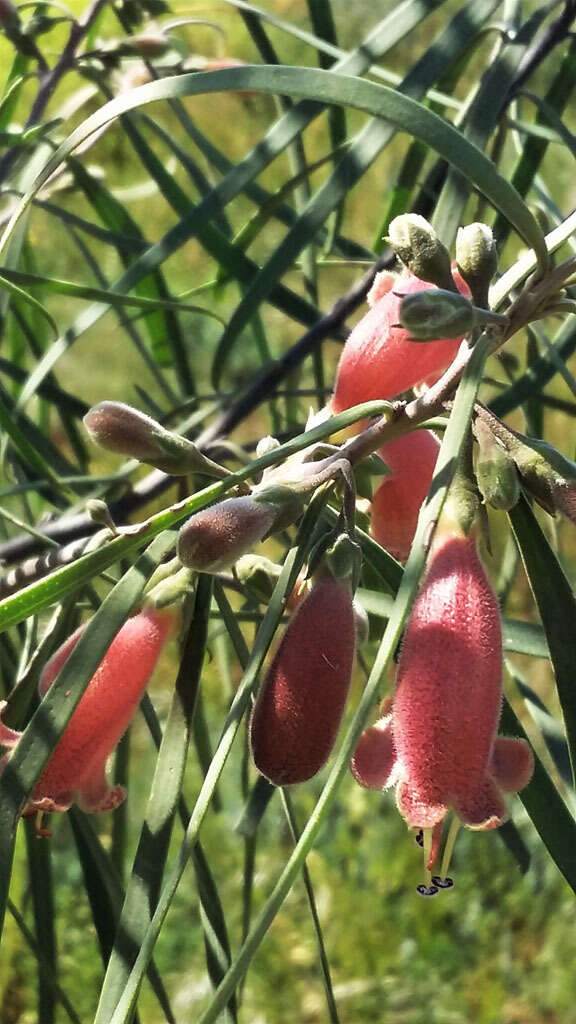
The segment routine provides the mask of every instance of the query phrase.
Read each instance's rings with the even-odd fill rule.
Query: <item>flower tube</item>
[[[115,809],[125,798],[124,787],[108,785],[105,772],[106,762],[130,723],[151,676],[164,643],[173,628],[174,614],[173,609],[157,610],[150,606],[126,621],[117,634],[84,692],[50,758],[40,776],[23,811],[24,815],[67,811],[74,802],[87,812],[97,812]],[[86,628],[86,623],[77,629],[54,654],[45,667],[39,683],[39,696],[44,696],[65,664]],[[2,763],[3,769],[22,735],[0,722],[0,744],[10,748]],[[7,703],[1,702],[0,713]]]
[[[405,269],[395,278],[389,273],[377,278],[368,298],[371,308],[355,326],[344,346],[338,367],[332,407],[334,413],[339,413],[357,404],[378,399],[390,399],[417,384],[437,378],[452,361],[457,353],[463,334],[453,338],[424,342],[410,341],[410,331],[399,325],[401,300],[404,295],[436,288],[413,274],[410,270]],[[452,275],[461,294],[470,297],[470,290],[456,270]]]
[[[251,720],[250,735],[254,761],[260,772],[274,784],[279,786],[304,782],[316,775],[330,755],[339,729],[349,690],[354,661],[356,625],[350,574],[337,579],[327,567],[322,567],[311,588],[294,612],[261,687]]]
[[[459,822],[471,829],[494,829],[508,818],[502,794],[521,790],[531,778],[534,760],[526,741],[497,737],[502,695],[502,650],[499,606],[478,557],[474,538],[456,529],[439,531],[433,545],[426,574],[407,628],[398,666],[395,692],[383,718],[361,736],[351,766],[356,780],[363,786],[380,789],[395,785],[398,809],[411,829],[423,830],[427,872],[433,870],[444,820],[451,809]],[[450,884],[444,880],[456,830],[450,830],[441,872],[418,889],[424,896]]]
[[[440,445],[435,435],[428,430],[415,430],[387,443],[379,449],[379,454],[391,471],[375,491],[371,507],[370,531],[375,540],[398,560],[403,562],[407,559],[416,529],[420,509],[430,489]]]

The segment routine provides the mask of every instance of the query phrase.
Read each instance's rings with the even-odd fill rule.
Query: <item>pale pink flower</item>
[[[494,829],[508,818],[502,794],[524,788],[533,773],[533,757],[526,741],[497,737],[502,695],[502,648],[499,606],[482,567],[473,538],[448,531],[435,540],[426,574],[407,628],[398,666],[395,692],[383,718],[362,735],[352,761],[352,773],[362,786],[380,789],[395,785],[398,809],[411,828],[424,831],[428,871],[433,869],[443,820],[451,809],[462,824],[471,829]],[[418,888],[426,895],[444,882],[437,875],[432,884]]]
[[[124,624],[115,637],[83,694],[51,756],[32,791],[23,813],[27,815],[37,813],[66,811],[75,801],[84,811],[97,812],[115,809],[125,797],[123,786],[109,786],[106,777],[106,762],[130,723],[156,664],[161,649],[173,626],[174,614],[172,609],[157,610],[148,606]],[[71,654],[86,628],[85,623],[69,637],[47,663],[39,683],[39,696],[44,696]],[[22,735],[0,722],[0,744],[11,749],[2,762],[2,769]],[[0,702],[0,713],[7,703]]]
[[[393,557],[402,562],[407,559],[416,529],[420,508],[430,489],[440,444],[433,432],[422,430],[415,430],[387,443],[379,449],[379,454],[391,471],[375,491],[372,501],[370,531],[372,535]]]
[[[462,337],[424,342],[409,341],[409,331],[399,325],[401,296],[415,292],[436,289],[435,285],[423,281],[406,268],[391,282],[391,274],[376,280],[370,294],[373,304],[363,318],[357,323],[346,342],[339,363],[332,405],[333,413],[341,412],[357,404],[378,399],[390,399],[417,384],[437,378],[452,361],[457,353]],[[468,297],[471,291],[455,270],[453,276],[460,292]]]

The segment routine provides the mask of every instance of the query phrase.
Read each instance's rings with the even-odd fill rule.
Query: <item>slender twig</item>
[[[535,40],[531,47],[529,47],[521,61],[508,93],[506,104],[510,102],[552,50],[566,39],[570,33],[572,25],[576,17],[576,0],[567,0],[562,12],[556,20],[549,25],[545,32]]]
[[[42,70],[39,79],[39,87],[26,124],[27,129],[40,123],[48,104],[60,81],[66,73],[74,67],[76,60],[76,53],[80,43],[106,5],[107,0],[94,0],[80,18],[72,24],[68,40],[62,51],[60,57],[52,69]],[[4,181],[22,150],[22,146],[14,146],[6,152],[0,160],[0,182]]]
[[[273,394],[280,383],[337,327],[341,327],[345,320],[364,300],[373,283],[376,273],[392,264],[395,258],[389,248],[360,279],[283,355],[266,369],[262,376],[205,431],[195,441],[202,452],[211,449],[219,439],[225,437]],[[123,524],[142,507],[163,494],[174,485],[174,478],[155,469],[118,499],[110,504],[110,511],[115,523]],[[82,538],[88,538],[97,528],[88,515],[81,513],[72,516],[66,515],[52,523],[43,524],[42,533],[64,545]],[[42,550],[42,544],[34,538],[26,535],[19,535],[0,546],[0,560],[7,566],[39,554]]]

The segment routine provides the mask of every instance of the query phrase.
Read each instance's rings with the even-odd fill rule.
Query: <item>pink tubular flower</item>
[[[472,829],[494,829],[508,818],[501,792],[516,792],[527,784],[534,768],[530,747],[522,740],[497,737],[502,692],[501,633],[498,604],[478,558],[474,539],[453,531],[436,538],[426,574],[409,622],[399,661],[395,694],[385,710],[385,716],[361,737],[350,767],[358,783],[369,788],[386,788],[395,784],[398,809],[411,828],[424,830],[427,869],[433,868],[444,818],[451,808],[462,824]],[[433,894],[444,881],[436,875],[433,886],[418,887],[423,894]]]
[[[406,268],[395,279],[392,274],[379,275],[368,297],[372,307],[356,325],[346,342],[339,363],[332,405],[334,413],[341,412],[357,404],[378,399],[390,399],[419,383],[439,376],[455,357],[462,338],[445,339],[429,342],[411,342],[407,329],[395,325],[399,324],[401,296],[419,291],[434,289],[435,285],[422,281]],[[470,290],[458,273],[454,271],[454,279],[460,292],[469,298]]]
[[[251,744],[254,761],[258,770],[274,784],[280,786],[298,783],[310,779],[321,769],[331,752],[338,732],[350,685],[355,649],[355,625],[351,583],[328,576],[319,580],[299,605],[289,623],[261,688],[251,720]]]
[[[161,649],[173,626],[174,614],[172,609],[157,610],[148,606],[124,624],[115,637],[80,700],[64,732],[36,784],[24,810],[25,815],[66,811],[76,801],[85,812],[97,812],[115,809],[126,796],[122,786],[109,786],[105,772],[106,761],[130,723],[156,664]],[[85,628],[85,623],[69,637],[47,663],[39,683],[40,698],[45,695],[80,639]],[[21,734],[0,723],[0,744],[13,749],[17,744]],[[1,702],[0,712],[7,703]]]
[[[405,561],[408,556],[415,532],[420,508],[430,488],[440,445],[435,435],[427,430],[417,430],[390,441],[378,450],[380,455],[391,471],[376,490],[372,501],[370,531],[375,540],[400,561]]]

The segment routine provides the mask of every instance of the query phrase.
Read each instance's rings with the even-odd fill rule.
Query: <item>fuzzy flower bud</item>
[[[542,507],[552,515],[560,511],[576,523],[576,464],[562,455],[556,448],[546,442],[532,438],[526,438],[524,443],[516,438],[508,449],[517,467],[524,485]]]
[[[89,410],[83,421],[92,441],[106,450],[139,460],[172,475],[185,475],[191,472],[200,472],[221,478],[228,475],[227,471],[203,455],[192,441],[169,431],[151,417],[123,403],[111,401],[103,401]]]
[[[388,278],[376,287],[374,304],[354,328],[346,342],[339,363],[332,405],[333,412],[338,413],[363,402],[380,399],[390,399],[421,382],[437,378],[455,357],[462,337],[448,339],[441,335],[438,339],[425,345],[410,340],[410,331],[399,325],[401,298],[411,293],[435,289],[435,285],[426,284],[407,269],[395,279],[394,288],[388,288]],[[461,293],[469,297],[468,287],[456,272],[455,279]]]
[[[375,491],[372,503],[370,531],[375,540],[399,561],[403,562],[407,559],[416,529],[421,506],[430,488],[440,445],[435,435],[427,430],[416,430],[388,442],[378,452],[391,472]]]
[[[486,503],[495,509],[507,511],[517,503],[520,493],[520,486],[518,473],[515,463],[506,450],[495,437],[487,423],[478,417],[474,425],[474,431],[480,447],[476,464],[476,476],[479,489]]]
[[[464,295],[450,291],[436,289],[409,294],[402,298],[399,315],[401,324],[409,333],[412,339],[420,341],[432,341],[440,335],[445,338],[458,338],[472,330],[477,322],[473,305]]]
[[[433,283],[440,288],[455,291],[456,287],[452,276],[450,255],[446,247],[440,240],[432,227],[422,216],[415,214],[404,214],[394,218],[389,227],[389,241],[399,258],[412,273],[424,281]]]
[[[352,764],[353,773],[362,786],[381,788],[395,785],[398,809],[411,828],[429,830],[433,838],[428,868],[433,866],[442,821],[451,808],[462,823],[472,829],[494,829],[508,818],[501,792],[514,792],[526,786],[534,769],[531,751],[525,741],[499,738],[497,734],[502,694],[502,656],[500,614],[496,599],[479,560],[474,539],[454,529],[439,528],[430,555],[427,571],[407,628],[398,666],[395,692],[386,717],[361,737]]]
[[[275,503],[250,496],[244,496],[229,499],[194,514],[180,530],[177,548],[178,556],[183,565],[200,572],[214,573],[227,570],[243,555],[250,551],[255,544],[264,539],[275,526],[279,516],[279,506]]]
[[[129,37],[124,40],[122,46],[122,50],[131,53],[135,54],[146,59],[152,59],[163,56],[167,53],[171,45],[170,39],[157,26],[149,26],[147,31],[141,35]]]
[[[495,240],[491,228],[479,221],[458,229],[456,244],[456,260],[460,273],[470,288],[475,301],[480,306],[487,306],[489,286],[498,269],[498,259]]]
[[[556,511],[560,511],[576,523],[576,463],[567,458],[553,446],[542,440],[525,436],[509,428],[496,417],[484,409],[481,414],[481,419],[487,419],[488,425],[501,443],[517,467],[523,485],[541,506],[551,515],[555,515]]]
[[[148,607],[124,624],[117,634],[82,696],[56,747],[32,791],[24,813],[67,811],[74,801],[85,811],[96,812],[115,809],[124,798],[125,792],[121,786],[109,786],[105,772],[106,762],[130,723],[156,664],[164,642],[172,630],[175,615]],[[67,661],[86,628],[85,623],[59,648],[46,665],[39,683],[39,696],[44,696]],[[0,744],[11,748],[1,764],[3,768],[21,734],[0,723]]]
[[[20,25],[20,19],[16,5],[10,0],[0,0],[0,24],[6,31],[13,30]]]
[[[336,579],[327,573],[315,583],[295,611],[286,629],[277,652],[262,684],[251,720],[250,734],[253,757],[258,770],[274,784],[280,786],[304,782],[318,773],[331,753],[340,725],[349,689],[355,653],[355,620],[350,580]]]

